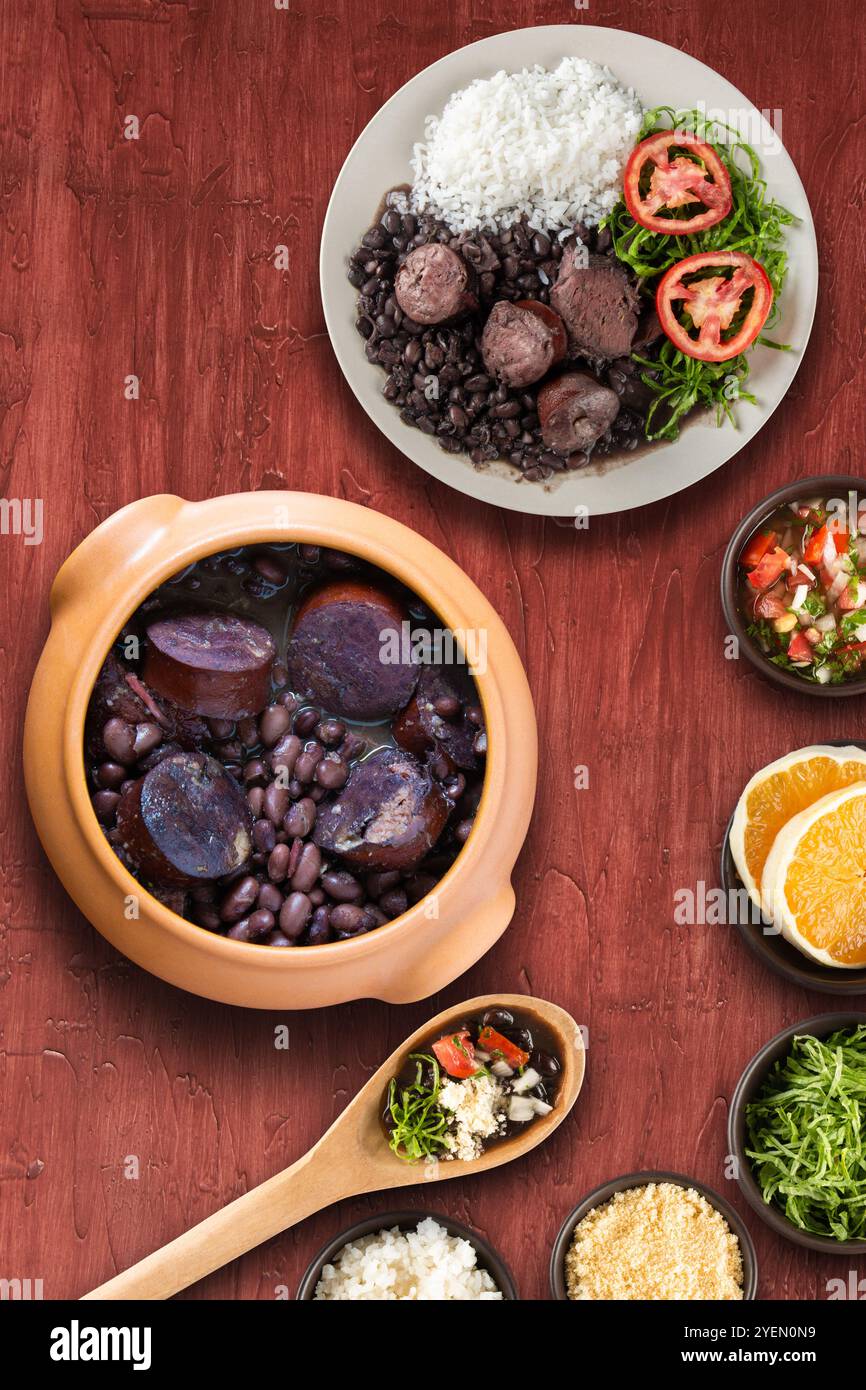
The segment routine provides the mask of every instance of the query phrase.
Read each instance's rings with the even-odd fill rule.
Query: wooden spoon
[[[335,1202],[365,1193],[484,1172],[525,1155],[549,1137],[568,1115],[581,1089],[585,1067],[583,1039],[577,1024],[566,1011],[544,1000],[517,994],[475,998],[446,1010],[417,1030],[383,1063],[313,1148],[289,1167],[224,1207],[156,1252],[83,1297],[87,1299],[126,1300],[158,1300],[168,1298],[270,1238]],[[451,1160],[432,1163],[407,1163],[390,1151],[382,1120],[385,1091],[409,1052],[421,1042],[491,1008],[500,1006],[539,1020],[555,1036],[563,1073],[553,1111],[528,1123],[524,1130],[494,1145],[474,1161]]]

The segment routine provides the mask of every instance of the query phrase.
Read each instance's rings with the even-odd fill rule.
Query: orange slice
[[[835,967],[852,968],[866,966],[866,780],[825,796],[789,821],[778,834],[764,866],[763,883],[764,909],[787,939],[810,958]]]
[[[765,862],[778,833],[789,820],[828,793],[866,779],[866,751],[854,746],[836,747],[816,745],[797,750],[770,764],[754,775],[742,793],[735,812],[730,833],[730,848],[740,877],[755,904],[761,907],[761,885]]]

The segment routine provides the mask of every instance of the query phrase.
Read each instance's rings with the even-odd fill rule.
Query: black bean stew
[[[660,336],[654,312],[638,297],[636,280],[612,255],[609,233],[578,225],[563,238],[535,231],[521,221],[500,233],[455,234],[434,217],[401,211],[396,189],[350,259],[348,278],[358,292],[357,330],[366,341],[366,357],[387,373],[383,391],[404,422],[435,438],[445,452],[467,454],[477,467],[504,458],[532,482],[584,465],[592,455],[609,456],[634,449],[645,438],[645,417],[651,396],[629,354]]]
[[[480,1016],[461,1020],[444,1035],[439,1030],[420,1042],[391,1081],[384,1099],[383,1121],[391,1150],[405,1161],[462,1159],[468,1161],[480,1156],[488,1147],[525,1131],[527,1125],[554,1109],[562,1077],[562,1064],[555,1035],[542,1020],[526,1012],[517,1013],[503,1007],[493,1007]]]
[[[398,917],[434,889],[470,834],[483,783],[486,737],[475,685],[460,651],[418,598],[376,568],[343,552],[286,544],[234,550],[204,558],[166,583],[143,603],[122,630],[92,692],[85,729],[85,761],[94,810],[116,855],[159,900],[200,927],[239,941],[286,947],[351,939]]]

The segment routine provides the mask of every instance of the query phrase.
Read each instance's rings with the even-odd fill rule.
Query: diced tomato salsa
[[[441,1066],[449,1076],[463,1079],[474,1075],[478,1066],[475,1057],[474,1046],[467,1030],[446,1036],[433,1043],[432,1049]]]
[[[866,673],[866,513],[858,513],[852,530],[847,510],[834,499],[812,499],[782,506],[762,523],[743,546],[738,565],[738,606],[752,638],[771,662],[814,682],[837,684]]]

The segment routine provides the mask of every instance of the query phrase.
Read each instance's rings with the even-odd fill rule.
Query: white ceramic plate
[[[818,282],[817,249],[809,205],[794,165],[769,125],[743,94],[711,69],[679,50],[637,34],[597,26],[555,25],[503,33],[462,48],[422,71],[382,106],[353,147],[335,184],[324,224],[320,260],[321,289],[328,332],[343,373],[367,413],[387,438],[427,472],[469,496],[515,511],[569,517],[584,507],[593,516],[643,506],[696,482],[726,462],[756,434],[785,396],[803,356],[813,321]],[[441,112],[450,94],[476,78],[537,63],[553,68],[563,56],[581,56],[607,65],[624,85],[633,87],[646,108],[663,103],[682,109],[702,105],[711,113],[722,112],[759,151],[770,194],[802,220],[788,234],[790,268],[773,337],[797,346],[787,353],[760,347],[753,352],[750,385],[759,402],[737,406],[738,427],[716,425],[705,415],[688,422],[677,442],[655,446],[615,461],[603,462],[537,484],[524,481],[510,465],[497,462],[477,470],[465,456],[447,454],[430,438],[399,420],[399,412],[382,397],[383,372],[365,359],[362,340],[354,327],[356,294],[346,277],[348,259],[372,220],[383,194],[393,186],[412,182],[410,159],[413,141],[421,137],[426,114]]]

